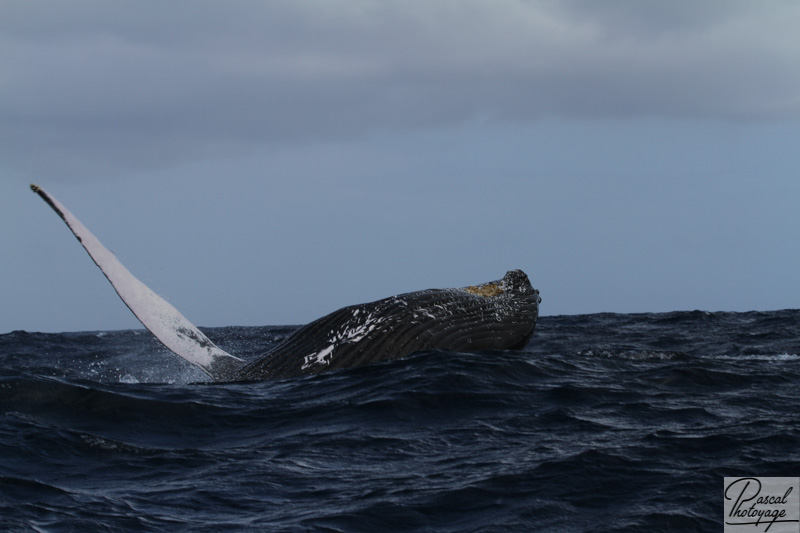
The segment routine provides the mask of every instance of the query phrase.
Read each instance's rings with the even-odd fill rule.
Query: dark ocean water
[[[541,318],[533,339],[524,350],[468,354],[427,351],[402,360],[306,378],[246,384],[191,384],[203,376],[169,353],[144,330],[51,334],[16,332],[0,335],[0,529],[14,531],[564,531],[722,531],[723,476],[799,476],[800,466],[800,310],[772,312],[728,313],[605,314]],[[245,358],[255,358],[294,329],[285,327],[207,328],[205,332],[224,349]]]

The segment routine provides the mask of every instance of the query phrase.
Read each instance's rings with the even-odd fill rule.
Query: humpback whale
[[[106,277],[122,300],[145,327],[169,350],[203,371],[213,381],[253,381],[296,377],[403,357],[422,350],[476,351],[521,348],[534,333],[541,299],[522,270],[509,270],[502,279],[468,287],[448,289],[430,289],[401,294],[368,303],[345,307],[301,327],[268,353],[249,363],[220,349],[175,308],[132,275],[112,253],[62,204],[39,186],[32,184],[31,188],[59,215]]]

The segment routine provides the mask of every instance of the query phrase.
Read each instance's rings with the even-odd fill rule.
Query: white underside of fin
[[[217,369],[226,369],[243,365],[243,361],[219,348],[173,306],[154,292],[129,272],[125,266],[68,210],[58,201],[38,186],[32,185],[31,188],[45,200],[61,217],[107,278],[123,301],[143,325],[161,342],[170,350],[190,363],[198,367],[215,380],[222,378]]]

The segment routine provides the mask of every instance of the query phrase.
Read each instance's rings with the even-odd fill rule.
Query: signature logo
[[[798,487],[800,478],[782,477],[744,477],[740,478],[726,477],[724,483],[725,532],[738,532],[742,533],[752,531],[776,533],[800,533],[800,491]]]

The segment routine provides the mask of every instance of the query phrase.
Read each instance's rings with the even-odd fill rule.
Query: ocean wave
[[[253,383],[204,384],[143,331],[52,334],[16,332],[0,336],[0,515],[10,530],[294,530],[325,529],[339,531],[400,528],[416,531],[707,530],[718,527],[722,513],[721,477],[728,475],[793,475],[793,455],[800,445],[798,311],[723,313],[608,314],[542,318],[533,338],[523,350],[473,353],[424,352],[405,359],[301,378]],[[209,328],[208,335],[217,344],[247,360],[257,357],[294,328],[230,328]]]

